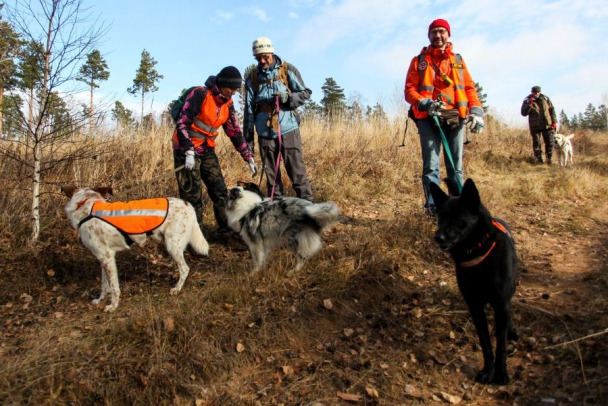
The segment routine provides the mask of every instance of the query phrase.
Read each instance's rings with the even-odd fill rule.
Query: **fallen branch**
[[[587,339],[593,337],[601,335],[606,334],[608,333],[608,328],[607,328],[602,331],[597,333],[592,334],[572,340],[562,343],[561,343],[546,347],[543,349],[549,349],[570,344]]]

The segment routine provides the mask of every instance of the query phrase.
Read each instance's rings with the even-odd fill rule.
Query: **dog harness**
[[[466,268],[474,267],[484,261],[490,254],[496,246],[496,232],[488,232],[482,237],[484,238],[471,248],[467,250],[467,255],[473,255],[473,258],[465,261],[459,262],[459,266]],[[496,219],[492,219],[491,223],[494,229],[504,233],[511,239],[512,237],[506,226]]]
[[[168,198],[156,198],[150,199],[135,200],[127,202],[110,202],[99,200],[93,203],[90,214],[81,221],[78,226],[80,228],[82,224],[94,218],[102,220],[115,227],[125,238],[128,245],[134,243],[128,235],[141,234],[149,234],[155,229],[162,225],[166,218],[168,213]]]

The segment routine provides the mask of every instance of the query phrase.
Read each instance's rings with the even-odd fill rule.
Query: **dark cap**
[[[541,91],[541,87],[539,86],[534,86],[531,88],[531,92],[534,93],[538,93],[536,92],[540,93]]]
[[[242,77],[239,71],[236,67],[232,66],[227,66],[218,73],[216,77],[216,86],[219,88],[226,88],[237,89],[241,88],[242,84]]]

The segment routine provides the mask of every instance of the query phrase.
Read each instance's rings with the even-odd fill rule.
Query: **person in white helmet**
[[[291,181],[297,197],[311,201],[314,200],[309,180],[307,176],[299,127],[299,119],[296,109],[301,106],[310,98],[312,91],[305,85],[299,72],[295,66],[282,60],[274,51],[274,47],[270,39],[263,36],[253,41],[252,52],[258,64],[245,79],[245,94],[244,131],[246,139],[253,151],[254,141],[254,128],[257,133],[261,154],[265,169],[267,187],[270,194],[274,184],[274,198],[281,198],[284,194],[280,170],[275,172],[277,159],[280,153],[287,173]],[[279,101],[278,112],[276,104],[277,97]],[[279,141],[279,128],[282,136]]]

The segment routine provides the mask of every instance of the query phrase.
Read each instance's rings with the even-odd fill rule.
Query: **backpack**
[[[192,86],[183,92],[178,99],[174,100],[170,109],[170,114],[175,124],[179,117],[187,96],[193,89],[201,87],[199,86]]]
[[[262,84],[271,84],[276,81],[279,80],[285,85],[291,93],[288,82],[288,76],[287,72],[288,68],[288,63],[283,61],[282,65],[278,68],[278,75],[274,78],[264,81],[260,81],[257,73],[257,67],[255,67],[251,70],[250,75],[255,96],[257,94],[261,83]]]

